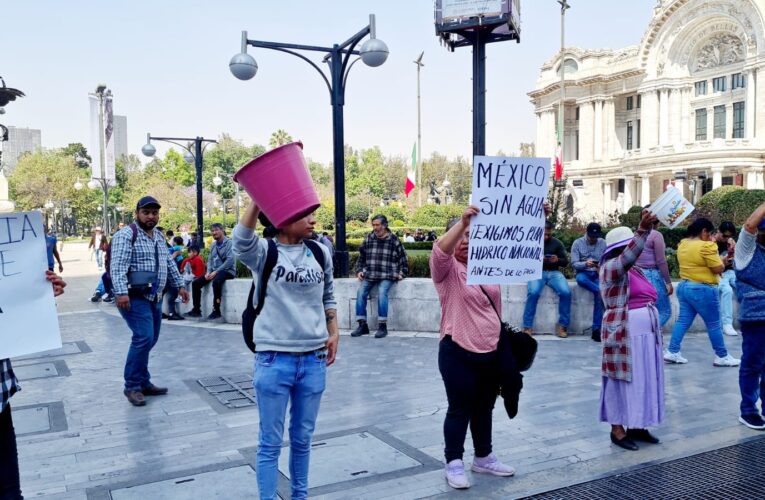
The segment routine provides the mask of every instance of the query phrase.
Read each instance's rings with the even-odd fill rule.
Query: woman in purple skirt
[[[652,284],[635,264],[644,247],[656,218],[651,212],[644,210],[640,226],[634,234],[626,226],[610,230],[606,237],[607,250],[601,260],[600,273],[601,292],[606,310],[604,314],[602,333],[603,350],[602,367],[602,387],[600,399],[600,421],[610,423],[612,427],[610,437],[613,443],[625,449],[635,451],[639,448],[635,441],[639,441],[656,444],[660,441],[646,429],[659,425],[664,419],[664,386],[661,327],[656,306],[657,294]]]

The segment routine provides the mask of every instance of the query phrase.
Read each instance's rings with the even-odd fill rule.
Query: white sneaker
[[[676,353],[672,353],[667,350],[664,351],[663,359],[667,362],[677,364],[684,364],[688,362],[688,360],[681,356],[680,352]]]
[[[493,474],[491,475],[506,477],[511,476],[515,474],[515,469],[511,466],[501,463],[492,452],[488,456],[483,458],[475,457],[472,466],[472,471],[482,473]]]
[[[465,470],[463,461],[459,459],[455,459],[448,463],[445,468],[445,477],[450,487],[457,489],[466,489],[470,487],[470,484],[465,473]]]
[[[713,364],[714,366],[723,367],[736,367],[740,365],[740,359],[736,359],[729,354],[724,357],[715,357]]]
[[[734,336],[738,336],[738,332],[734,329],[733,325],[727,324],[723,326],[723,332],[725,335]]]

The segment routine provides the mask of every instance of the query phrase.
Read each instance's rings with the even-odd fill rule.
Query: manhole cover
[[[314,439],[311,450],[311,465],[309,469],[309,489],[339,483],[377,476],[384,474],[424,465],[368,432],[359,432],[326,439]],[[279,459],[279,471],[289,479],[289,446],[283,449]]]
[[[752,441],[659,464],[636,469],[628,472],[555,490],[526,498],[551,500],[616,498],[625,500],[653,498],[674,499],[744,499],[762,498],[763,485],[765,481],[765,439],[759,438]]]
[[[62,376],[69,376],[70,373],[66,364],[62,359],[49,362],[25,365],[14,365],[13,368],[17,378],[21,381]]]
[[[85,341],[77,341],[75,342],[67,342],[63,343],[61,348],[32,354],[12,359],[15,360],[22,360],[44,358],[59,356],[82,353],[87,353],[92,351]]]
[[[12,411],[16,435],[20,436],[62,431],[67,429],[67,424],[64,410],[63,403],[59,402],[41,404],[17,407],[13,406]]]
[[[252,374],[237,374],[237,375],[209,377],[197,380],[198,384],[208,393],[225,406],[232,409],[256,406],[256,400],[252,383]]]
[[[257,481],[255,471],[247,465],[207,472],[149,483],[112,490],[111,495],[112,500],[162,500],[191,499],[258,498],[258,492]]]

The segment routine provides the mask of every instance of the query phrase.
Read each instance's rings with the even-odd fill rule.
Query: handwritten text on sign
[[[47,267],[46,243],[41,215],[38,211],[25,213],[0,214],[0,359],[25,355],[61,347],[60,333],[51,284],[44,278]]]
[[[473,285],[519,283],[541,278],[543,253],[544,213],[544,203],[547,197],[550,165],[550,158],[515,158],[476,156],[474,160],[472,203],[480,209],[480,213],[471,220],[467,283]]]

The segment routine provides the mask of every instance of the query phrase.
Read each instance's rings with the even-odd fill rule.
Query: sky
[[[1,0],[0,74],[9,86],[22,90],[28,95],[7,106],[2,124],[42,129],[42,147],[53,148],[79,141],[89,146],[88,95],[101,82],[113,91],[115,113],[128,116],[128,152],[140,155],[148,131],[155,135],[216,138],[224,132],[248,144],[266,144],[273,130],[284,129],[303,142],[306,155],[325,164],[332,160],[332,124],[329,94],[321,78],[308,64],[288,54],[249,47],[259,66],[258,74],[250,81],[237,81],[228,70],[228,60],[240,50],[241,30],[247,30],[250,39],[327,46],[344,41],[367,25],[370,12],[377,15],[377,36],[387,44],[391,53],[385,65],[375,68],[356,63],[348,78],[345,111],[345,143],[357,149],[379,146],[386,155],[410,156],[417,134],[415,58],[424,50],[421,78],[423,159],[435,151],[450,157],[472,155],[471,48],[461,48],[452,53],[439,43],[434,31],[432,0],[161,0],[104,1],[100,0]],[[487,47],[487,153],[517,151],[519,143],[535,140],[535,117],[526,92],[533,90],[541,65],[556,54],[560,46],[560,8],[556,0],[521,0],[522,42],[498,42]],[[655,0],[568,0],[572,7],[566,14],[566,45],[587,48],[619,48],[639,44],[650,20]],[[322,55],[308,53],[318,62]],[[156,144],[161,155],[166,147]]]

